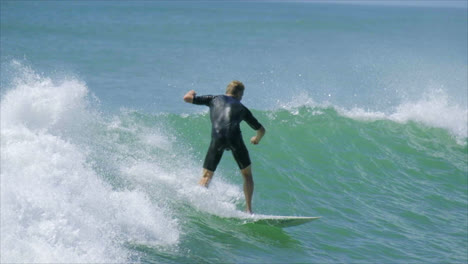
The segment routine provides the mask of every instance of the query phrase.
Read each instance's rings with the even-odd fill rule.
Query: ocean
[[[468,259],[468,25],[466,1],[454,6],[435,5],[433,1],[404,5],[397,2],[388,5],[357,2],[328,3],[324,2],[136,1],[1,1],[1,216],[0,263],[466,263]],[[246,86],[243,102],[268,131],[259,146],[248,144],[255,184],[253,211],[260,215],[322,216],[319,220],[295,227],[281,228],[257,224],[244,224],[231,217],[244,215],[245,202],[242,187],[242,177],[230,152],[225,153],[208,190],[197,185],[210,139],[209,108],[183,103],[182,96],[192,88],[199,94],[222,94],[231,80],[241,80]],[[241,127],[246,143],[256,133],[244,122]]]

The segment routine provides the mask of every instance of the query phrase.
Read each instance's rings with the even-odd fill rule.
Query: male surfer
[[[248,151],[243,140],[240,128],[240,122],[245,121],[258,133],[250,139],[251,143],[255,145],[259,143],[265,133],[265,129],[245,106],[241,102],[245,88],[242,82],[238,81],[233,81],[227,86],[225,95],[214,95],[197,96],[194,90],[187,92],[183,99],[185,102],[190,103],[209,106],[210,110],[210,117],[212,125],[212,136],[210,145],[204,161],[202,177],[199,184],[207,188],[211,180],[225,150],[231,150],[244,178],[244,184],[243,188],[246,201],[246,206],[247,212],[252,213],[251,203],[254,187],[251,168],[251,163]]]

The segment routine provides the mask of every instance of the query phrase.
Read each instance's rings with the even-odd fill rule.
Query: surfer
[[[256,131],[256,135],[251,138],[250,142],[255,145],[258,145],[265,133],[265,129],[252,114],[241,102],[245,88],[242,82],[238,81],[233,81],[227,86],[225,95],[211,95],[197,96],[194,90],[187,92],[183,98],[185,102],[190,103],[209,106],[210,110],[210,117],[212,125],[211,142],[204,161],[202,177],[199,184],[207,188],[211,180],[225,150],[232,151],[233,156],[237,163],[243,176],[244,182],[243,188],[246,201],[246,206],[247,212],[252,213],[251,203],[254,187],[249,154],[243,140],[240,128],[240,123],[245,120],[249,126]]]

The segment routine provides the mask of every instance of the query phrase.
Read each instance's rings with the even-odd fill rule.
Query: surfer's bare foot
[[[203,178],[199,181],[199,185],[203,187],[208,188],[209,183],[209,179]]]
[[[208,188],[210,182],[214,174],[215,173],[206,169],[203,169],[202,177],[199,182],[199,186],[200,185],[204,187]]]

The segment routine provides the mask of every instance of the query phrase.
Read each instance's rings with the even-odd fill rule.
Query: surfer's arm
[[[214,97],[213,95],[210,95],[196,96],[196,92],[193,90],[189,90],[191,91],[187,92],[183,99],[184,99],[185,102],[194,104],[199,105],[204,105],[209,106],[211,102]]]
[[[255,145],[259,144],[259,143],[264,135],[265,135],[266,131],[264,127],[262,126],[257,130],[255,131],[257,132],[256,136],[252,137],[250,141],[251,141],[251,143]]]
[[[244,119],[250,127],[256,131],[258,133],[253,137],[250,140],[252,144],[257,145],[265,134],[266,131],[264,127],[258,121],[253,115],[248,108],[245,107],[244,110]]]

